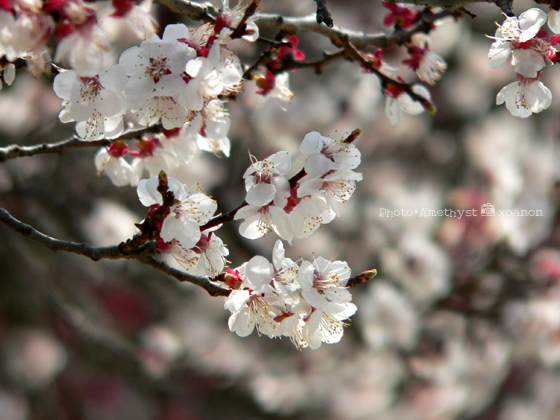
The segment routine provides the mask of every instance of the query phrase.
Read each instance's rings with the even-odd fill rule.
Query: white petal
[[[254,256],[247,264],[245,268],[245,275],[249,287],[258,291],[262,291],[263,287],[270,284],[274,277],[274,270],[273,266],[265,257],[259,256]]]
[[[305,136],[299,148],[300,152],[306,154],[315,154],[320,152],[322,148],[323,143],[321,140],[322,137],[320,133],[316,131],[314,131],[305,135]]]
[[[15,79],[16,71],[15,65],[11,63],[9,63],[3,73],[3,78],[6,83],[6,84],[11,85]]]
[[[492,45],[488,54],[488,59],[490,67],[495,69],[500,67],[507,61],[511,54],[511,42],[507,41],[497,40]]]
[[[70,70],[58,74],[55,78],[53,84],[53,88],[55,93],[59,98],[69,100],[71,91],[74,83],[78,83],[78,76],[75,70]]]
[[[155,204],[162,204],[163,202],[160,194],[157,190],[159,183],[158,178],[159,177],[155,176],[148,179],[143,179],[138,183],[137,192],[140,201],[144,206],[149,207]]]
[[[245,307],[238,312],[233,313],[230,317],[228,321],[228,325],[231,331],[236,333],[239,337],[245,337],[251,334],[253,330],[255,325],[254,321],[251,316],[251,312],[249,308]]]
[[[537,8],[532,8],[522,13],[519,17],[519,25],[523,32],[522,33],[519,40],[520,42],[524,42],[532,38],[537,34],[540,29],[546,22],[547,18],[547,14],[543,11]]]
[[[245,200],[248,204],[258,206],[263,206],[271,202],[274,198],[276,194],[276,189],[274,185],[266,183],[261,183],[251,187],[247,193]]]
[[[398,103],[396,99],[391,97],[387,96],[386,100],[385,109],[385,113],[389,121],[391,126],[396,126],[400,121],[402,117],[402,113]]]
[[[527,78],[536,78],[538,73],[537,72],[542,69],[545,65],[544,58],[540,54],[535,51],[531,49],[518,49],[513,51],[511,64],[513,65],[516,72],[517,73]]]
[[[549,9],[548,18],[548,25],[551,30],[556,34],[560,34],[560,11],[555,10],[552,8]]]
[[[182,247],[189,249],[195,246],[200,239],[200,226],[186,217],[176,217],[172,211],[166,218],[163,223],[160,235],[164,241],[169,242],[175,239],[180,243]]]

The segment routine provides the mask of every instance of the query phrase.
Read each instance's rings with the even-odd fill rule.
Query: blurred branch
[[[167,7],[173,12],[183,14],[194,20],[201,20],[205,22],[213,23],[218,15],[220,11],[210,3],[202,3],[186,0],[154,0],[157,2]]]
[[[40,154],[47,154],[52,153],[61,154],[67,150],[94,147],[108,147],[113,141],[135,139],[141,134],[152,131],[156,132],[161,130],[161,124],[157,124],[149,127],[144,127],[125,130],[122,135],[115,139],[103,139],[90,141],[82,139],[74,135],[74,136],[56,143],[47,143],[30,146],[11,145],[6,147],[0,148],[0,162],[15,158],[32,156]]]
[[[154,241],[146,241],[141,234],[118,245],[101,247],[95,247],[86,243],[78,243],[58,240],[42,233],[15,218],[5,209],[0,208],[0,222],[4,224],[20,234],[41,244],[53,251],[63,251],[85,256],[94,261],[102,259],[135,259],[160,270],[180,281],[190,282],[205,289],[211,296],[227,296],[231,290],[214,283],[207,277],[195,276],[170,267],[164,262],[155,260],[153,256],[159,254]]]
[[[320,15],[314,14],[298,17],[286,17],[278,14],[264,13],[257,13],[258,17],[256,23],[259,28],[272,28],[288,33],[295,33],[305,31],[314,32],[328,37],[336,46],[343,46],[345,42],[349,41],[359,49],[363,49],[368,46],[381,47],[385,48],[400,44],[408,36],[417,32],[425,32],[425,23],[430,23],[448,16],[456,15],[455,11],[460,13],[463,5],[476,2],[485,2],[481,0],[460,0],[458,5],[453,5],[454,1],[446,1],[451,4],[447,9],[429,17],[423,16],[421,24],[411,31],[402,31],[393,35],[387,35],[383,33],[367,33],[333,26],[329,27],[324,20],[325,25],[318,21]],[[208,22],[213,22],[220,11],[208,3],[201,3],[185,0],[155,0],[159,3],[167,7],[174,12],[186,15],[193,19]],[[325,1],[318,0],[318,13],[320,7]],[[437,0],[434,6],[443,7]],[[409,0],[409,3],[418,4],[422,3]]]
[[[510,0],[397,0],[388,0],[391,4],[399,3],[412,4],[420,6],[437,7],[447,9],[451,11],[460,11],[467,5],[475,3],[482,3],[482,2],[495,4],[505,13],[510,16],[514,15],[511,8],[513,2]]]

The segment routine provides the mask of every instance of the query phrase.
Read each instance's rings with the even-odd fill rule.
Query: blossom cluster
[[[370,65],[384,76],[394,79],[397,83],[385,81],[381,83],[386,99],[385,113],[391,125],[396,126],[402,118],[403,112],[413,115],[418,115],[427,109],[431,112],[434,108],[431,104],[431,94],[427,88],[419,84],[408,85],[397,73],[398,69],[391,66],[383,61],[383,50],[379,49],[372,55],[368,55]],[[429,43],[429,37],[423,33],[413,33],[409,40],[403,43],[407,50],[409,57],[402,60],[402,64],[415,71],[420,80],[431,85],[440,79],[447,68],[447,63],[440,55],[430,50]],[[383,6],[391,12],[384,19],[384,25],[393,26],[399,30],[408,29],[420,20],[421,12],[412,9],[387,2],[383,2]],[[436,26],[430,24],[431,30]],[[366,67],[365,71],[372,71]],[[418,97],[413,98],[411,93]]]
[[[361,162],[361,154],[352,142],[360,134],[358,129],[346,139],[335,140],[315,132],[308,133],[304,138],[299,148],[300,152],[308,155],[302,171],[290,181],[287,177],[292,170],[291,155],[288,151],[282,151],[274,154],[262,161],[255,161],[244,173],[246,193],[245,201],[247,205],[241,208],[235,215],[235,219],[245,219],[240,226],[240,234],[250,239],[258,239],[272,230],[284,240],[291,242],[294,237],[303,238],[309,236],[323,224],[329,223],[339,214],[338,203],[348,201],[356,187],[355,182],[362,180],[362,174],[352,172]]]
[[[345,139],[334,140],[317,132],[307,133],[300,146],[300,151],[308,155],[302,170],[289,181],[287,177],[292,169],[290,153],[286,151],[278,152],[261,161],[255,161],[244,173],[246,191],[245,202],[235,213],[234,220],[243,220],[239,228],[240,234],[248,239],[257,239],[273,231],[285,240],[291,242],[294,237],[302,238],[310,236],[323,224],[330,223],[339,213],[338,203],[344,203],[351,197],[362,174],[352,171],[360,164],[361,154],[352,142],[357,138],[361,130],[356,130]],[[216,210],[216,203],[201,191],[191,193],[188,187],[169,177],[168,188],[173,196],[173,203],[169,204],[158,224],[158,248],[161,252],[170,253],[187,269],[201,275],[216,275],[224,268],[228,251],[214,232],[219,226],[201,231],[202,227],[210,220]],[[155,175],[146,180],[138,180],[137,192],[141,202],[152,210],[148,217],[163,206],[163,196],[158,189],[159,177]],[[107,173],[118,180],[123,176],[122,166],[113,158],[106,167]],[[111,144],[114,155],[118,154],[120,149],[128,147],[121,140]],[[151,172],[159,166],[154,158]],[[145,148],[150,148],[150,142],[146,141]]]
[[[220,95],[230,95],[240,90],[243,78],[243,72],[238,58],[225,46],[230,39],[226,34],[232,30],[225,27],[218,34],[214,25],[207,24],[191,30],[181,23],[166,26],[162,39],[153,33],[138,46],[129,48],[121,54],[118,64],[102,69],[95,75],[85,76],[74,70],[65,71],[56,76],[54,83],[55,93],[62,99],[64,108],[60,114],[61,122],[77,121],[76,129],[79,135],[88,140],[119,137],[123,130],[123,115],[130,109],[139,125],[150,126],[160,122],[166,130],[181,129],[196,117],[210,114],[209,119],[216,113],[212,104]]]
[[[511,63],[516,73],[518,80],[504,87],[498,94],[495,101],[499,105],[504,103],[512,115],[523,118],[547,109],[552,103],[552,95],[550,91],[540,80],[547,63],[552,65],[558,62],[558,52],[555,47],[559,40],[557,36],[552,36],[548,38],[546,32],[540,28],[547,22],[547,14],[536,7],[523,12],[519,17],[508,17],[503,24],[499,26],[493,38],[495,40],[490,49],[488,56],[489,63],[492,68],[498,68],[511,58]],[[553,31],[559,29],[554,18],[549,21],[549,25]]]
[[[170,253],[189,272],[199,275],[216,277],[232,289],[224,305],[232,314],[229,319],[229,328],[240,336],[248,336],[256,327],[259,333],[274,337],[288,336],[298,349],[309,347],[316,350],[323,343],[335,343],[341,340],[345,320],[357,312],[347,288],[351,272],[346,262],[332,261],[319,257],[312,262],[307,261],[295,262],[285,256],[283,244],[278,239],[273,252],[273,264],[261,256],[256,256],[236,269],[228,269],[223,273],[229,251],[215,232],[221,225],[217,222],[210,223],[217,208],[217,203],[198,188],[192,191],[185,185],[163,174],[139,181],[137,191],[141,203],[150,209],[147,217],[139,226],[142,230],[149,229],[161,253]],[[353,143],[362,130],[355,130],[346,139],[334,140],[317,132],[307,133],[299,149],[308,156],[302,170],[288,181],[287,176],[292,169],[290,152],[285,151],[276,153],[262,161],[254,161],[244,174],[246,193],[245,202],[236,212],[235,219],[244,219],[239,232],[247,238],[256,239],[273,230],[284,240],[309,236],[323,223],[329,223],[339,212],[337,203],[346,201],[355,190],[355,182],[362,179],[362,175],[352,171],[360,164],[361,155]],[[372,272],[362,279],[359,275],[355,283],[366,281],[376,273]]]
[[[28,69],[36,76],[42,73],[49,73],[52,59],[48,47],[52,39],[57,45],[53,61],[66,63],[82,75],[92,76],[98,71],[102,61],[102,54],[111,50],[108,34],[101,28],[101,21],[116,19],[126,23],[142,38],[155,31],[156,23],[150,14],[151,2],[136,0],[112,0],[110,7],[107,3],[99,4],[81,0],[50,1],[46,2],[38,0],[9,0],[0,2],[0,56],[4,56],[7,63],[0,67],[0,72],[6,67],[19,59],[25,60]]]
[[[343,335],[344,321],[354,314],[358,308],[351,301],[352,297],[346,286],[352,272],[345,261],[329,261],[321,257],[315,258],[313,262],[306,261],[296,262],[286,257],[282,243],[279,239],[274,246],[272,264],[263,256],[256,256],[236,269],[228,269],[224,279],[227,284],[234,289],[226,299],[225,308],[232,313],[228,321],[229,329],[242,337],[249,336],[256,327],[258,333],[272,337],[289,337],[293,344],[299,349],[307,348],[316,349],[324,342],[329,344],[339,342]]]
[[[137,190],[138,197],[143,205],[150,208],[147,220],[151,218],[158,210],[164,210],[157,222],[157,240],[158,250],[164,253],[171,253],[187,271],[199,275],[216,275],[224,269],[229,252],[221,240],[214,233],[214,229],[201,230],[201,226],[207,223],[214,214],[217,208],[217,203],[199,189],[192,191],[185,185],[172,178],[166,178],[166,190],[163,195],[160,189],[160,179],[157,175],[139,182]],[[164,194],[172,194],[171,203],[164,203]]]

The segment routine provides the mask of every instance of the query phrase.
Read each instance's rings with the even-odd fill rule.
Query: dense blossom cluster
[[[204,25],[192,31],[182,24],[167,25],[161,40],[156,34],[152,34],[138,46],[130,48],[122,53],[118,64],[102,70],[94,76],[84,76],[74,70],[63,72],[56,77],[54,83],[55,93],[64,100],[60,117],[63,122],[77,121],[77,133],[88,140],[119,137],[123,130],[123,115],[130,109],[139,125],[150,126],[160,122],[165,130],[181,129],[192,122],[196,126],[207,120],[220,120],[222,109],[214,103],[220,95],[232,94],[240,90],[243,73],[239,60],[224,44],[230,39],[215,30],[213,25]],[[120,106],[102,107],[108,94],[118,98]],[[225,154],[229,154],[229,143],[213,147]],[[197,116],[202,117],[193,122]],[[224,28],[222,32],[230,29]]]
[[[524,118],[547,109],[551,105],[552,95],[549,89],[540,81],[544,68],[548,62],[551,66],[558,61],[558,52],[555,47],[558,42],[558,36],[547,37],[547,33],[540,28],[546,23],[547,17],[546,13],[539,9],[533,8],[523,13],[518,17],[508,17],[503,24],[498,27],[494,37],[495,41],[492,45],[488,55],[489,64],[493,68],[498,68],[510,59],[516,73],[518,80],[506,86],[498,93],[496,100],[497,105],[505,103],[508,110],[515,116]],[[558,29],[554,19],[549,24],[553,30]]]
[[[290,182],[287,177],[291,170],[291,154],[286,151],[276,153],[262,161],[255,161],[247,170],[244,175],[247,194],[245,200],[247,204],[237,212],[235,219],[245,219],[240,227],[240,235],[252,239],[260,238],[272,230],[283,239],[291,242],[294,237],[303,238],[309,236],[323,224],[330,223],[339,213],[337,203],[348,201],[356,187],[355,182],[362,180],[362,175],[351,171],[359,165],[361,158],[359,150],[351,143],[357,135],[357,131],[346,139],[335,140],[316,132],[306,134],[299,151],[308,155],[300,178]]]
[[[343,333],[344,321],[355,313],[356,309],[346,288],[350,273],[348,265],[340,261],[330,262],[320,256],[312,262],[298,264],[284,257],[284,249],[281,241],[277,241],[274,251],[274,265],[259,255],[235,270],[229,269],[223,279],[233,290],[226,302],[226,308],[233,312],[229,322],[230,328],[241,336],[249,335],[255,326],[260,333],[274,337],[287,335],[298,348],[318,348],[322,342],[333,343],[339,341]],[[292,169],[290,152],[285,151],[276,153],[262,161],[255,161],[244,174],[246,190],[245,204],[238,209],[235,218],[244,220],[240,227],[241,235],[254,240],[274,230],[283,240],[291,241],[293,237],[308,237],[322,224],[331,222],[339,214],[338,203],[349,199],[362,175],[352,171],[360,164],[361,154],[353,144],[361,130],[356,130],[345,139],[334,140],[315,131],[305,135],[299,151],[308,155],[302,170],[289,181],[287,177]],[[229,251],[215,232],[222,225],[208,224],[217,209],[217,203],[200,190],[191,191],[178,181],[162,174],[139,181],[137,191],[140,202],[151,209],[144,223],[153,222],[157,228],[157,244],[159,252],[170,253],[189,272],[199,275],[218,276],[225,268]],[[126,166],[116,158],[110,158],[105,168],[109,176],[120,179]],[[126,145],[122,142],[115,142],[112,154],[117,156]]]
[[[344,261],[329,261],[321,257],[317,258],[312,262],[304,261],[298,263],[286,257],[282,242],[278,239],[273,250],[273,264],[261,256],[256,256],[236,269],[228,269],[225,278],[226,283],[234,289],[225,301],[225,308],[232,313],[228,322],[230,330],[242,337],[250,335],[255,328],[261,334],[271,337],[287,336],[298,349],[309,347],[313,349],[319,348],[323,342],[330,344],[341,340],[343,333],[344,321],[354,314],[358,308],[351,302],[352,296],[346,287],[351,273],[349,266]]]

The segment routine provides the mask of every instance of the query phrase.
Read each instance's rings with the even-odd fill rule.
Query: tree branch
[[[58,240],[42,233],[13,217],[7,210],[0,208],[0,222],[22,235],[35,241],[45,246],[52,251],[65,251],[88,257],[95,262],[101,259],[135,259],[160,270],[180,281],[190,282],[205,289],[212,296],[228,296],[231,290],[211,281],[208,277],[195,276],[170,267],[164,262],[156,260],[153,256],[159,254],[154,241],[144,242],[140,234],[133,238],[118,245],[102,247],[95,247],[89,244]]]
[[[147,132],[157,132],[161,130],[161,124],[156,124],[152,126],[130,129],[125,131],[122,135],[115,139],[105,139],[89,141],[80,138],[75,135],[69,138],[56,143],[50,143],[28,146],[11,145],[6,147],[0,148],[0,162],[15,158],[32,156],[40,154],[47,154],[52,153],[61,154],[67,150],[94,147],[107,147],[114,141],[134,139]]]

